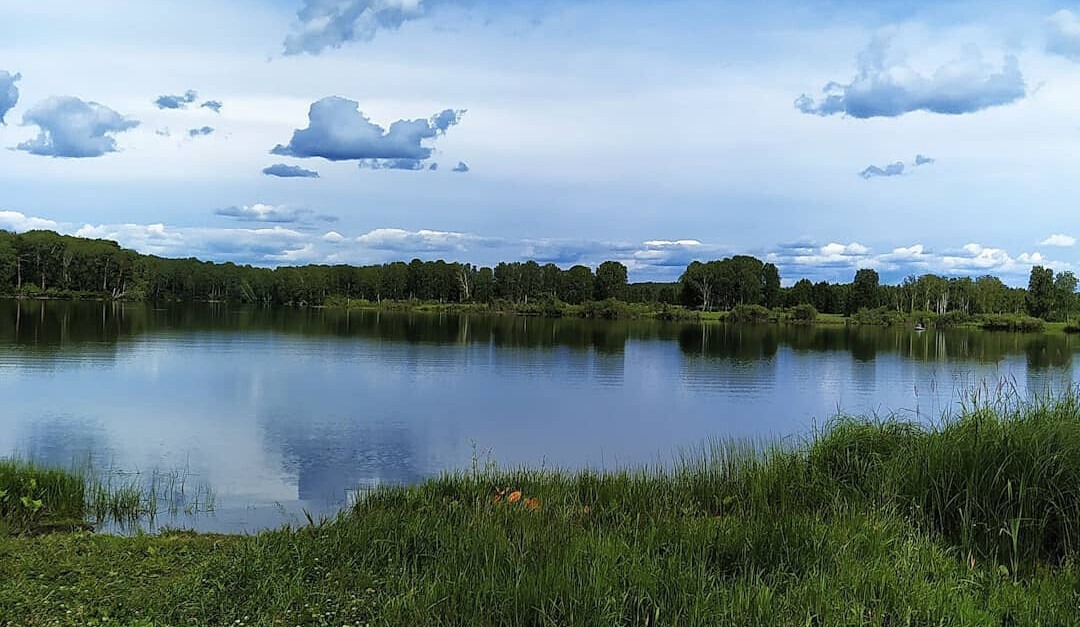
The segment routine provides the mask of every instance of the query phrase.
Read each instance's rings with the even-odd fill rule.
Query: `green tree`
[[[1058,316],[1068,322],[1075,307],[1076,301],[1077,278],[1072,271],[1063,271],[1056,274],[1054,282],[1055,310]]]
[[[384,266],[380,277],[379,292],[376,300],[404,300],[408,297],[409,279],[409,266],[403,262],[394,262]]]
[[[973,292],[974,303],[973,308],[973,313],[1004,313],[1009,311],[1007,304],[1008,300],[1008,288],[999,278],[987,275],[977,278],[974,283]]]
[[[872,309],[879,306],[878,292],[879,286],[879,275],[874,269],[864,268],[858,270],[851,285],[846,306],[846,313],[850,315],[862,309]]]
[[[1054,305],[1054,274],[1052,269],[1034,265],[1030,274],[1026,303],[1028,314],[1034,317],[1046,319],[1049,315]]]
[[[541,290],[544,295],[554,298],[559,298],[561,295],[562,271],[559,267],[552,263],[548,263],[541,267]]]
[[[474,281],[474,299],[479,302],[484,303],[490,303],[495,297],[495,287],[496,285],[493,270],[487,267],[483,267],[477,271]]]
[[[704,263],[699,261],[692,261],[681,276],[679,281],[681,286],[683,303],[689,307],[700,308],[705,311],[711,311],[715,305],[719,279],[719,274],[716,267],[719,262]]]
[[[627,286],[627,268],[621,263],[614,261],[605,261],[597,268],[595,282],[595,299],[602,300],[611,298],[618,299],[623,299]]]
[[[814,287],[812,282],[808,279],[803,278],[796,282],[792,287],[787,290],[786,299],[786,304],[791,307],[806,304],[812,304]]]
[[[543,294],[543,272],[540,265],[536,261],[530,260],[520,265],[520,283],[521,295],[520,300],[527,302],[540,298]]]
[[[595,279],[592,269],[582,265],[576,265],[562,273],[561,280],[560,294],[565,301],[572,304],[580,304],[590,299],[595,291]]]
[[[771,263],[765,263],[762,268],[762,277],[764,305],[771,308],[781,305],[781,279],[777,267]]]
[[[0,230],[0,294],[7,292],[14,286],[17,272],[18,256],[16,245],[15,235],[7,231]]]

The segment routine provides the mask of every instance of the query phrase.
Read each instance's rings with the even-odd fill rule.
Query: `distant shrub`
[[[934,327],[944,328],[956,326],[970,321],[971,317],[967,314],[958,310],[953,310],[937,316],[933,320]]]
[[[624,302],[614,299],[608,299],[600,301],[589,301],[584,304],[581,309],[582,317],[591,318],[610,319],[608,320],[635,318],[640,316],[641,312],[630,305]]]
[[[988,314],[980,317],[979,322],[980,327],[984,330],[994,330],[1020,332],[1040,332],[1044,330],[1045,324],[1043,320],[1029,316],[1013,314]]]
[[[804,303],[793,308],[791,312],[791,320],[795,322],[804,323],[809,323],[815,321],[819,313],[813,305]]]
[[[728,314],[727,320],[736,323],[746,323],[757,324],[770,322],[774,315],[772,311],[765,307],[758,305],[737,305]]]
[[[906,321],[906,316],[902,313],[886,307],[881,307],[873,309],[861,309],[850,317],[853,324],[866,325],[891,326],[902,324]]]
[[[672,306],[664,302],[654,316],[659,320],[672,321],[697,320],[701,318],[700,312],[691,310],[684,307]]]
[[[1072,322],[1065,325],[1063,329],[1064,333],[1080,333],[1080,323]]]

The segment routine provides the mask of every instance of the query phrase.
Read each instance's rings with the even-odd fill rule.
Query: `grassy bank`
[[[178,533],[127,538],[81,533],[0,539],[0,624],[21,625],[276,625],[1073,625],[1080,601],[1080,398],[1072,394],[1037,404],[1007,400],[979,404],[933,428],[904,422],[840,419],[804,443],[764,448],[720,442],[686,454],[676,466],[615,473],[477,470],[408,487],[376,489],[335,522],[248,536],[209,536]]]
[[[515,303],[500,301],[485,304],[471,303],[440,303],[420,301],[379,301],[329,299],[327,307],[342,309],[432,313],[476,314],[607,319],[653,319],[673,321],[702,321],[744,324],[799,324],[915,327],[921,325],[927,328],[957,328],[1032,333],[1063,333],[1080,332],[1080,326],[1061,322],[1049,322],[1021,314],[990,314],[968,315],[957,312],[938,314],[929,311],[901,312],[889,308],[863,309],[849,316],[832,313],[821,313],[807,305],[791,308],[768,308],[756,305],[739,305],[729,311],[701,311],[663,303],[629,303],[612,299],[574,305],[555,300],[538,301],[530,303]]]
[[[342,309],[431,313],[476,314],[532,316],[557,318],[564,317],[606,319],[635,319],[696,320],[701,319],[701,313],[681,306],[661,303],[630,303],[613,299],[586,302],[581,304],[571,304],[556,300],[543,300],[526,303],[517,303],[506,301],[496,301],[489,303],[448,303],[417,301],[380,301],[329,299],[326,306],[331,308]]]

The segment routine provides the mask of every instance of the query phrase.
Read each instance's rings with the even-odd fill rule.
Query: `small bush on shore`
[[[1023,315],[1015,314],[987,314],[979,317],[979,325],[983,330],[1000,331],[1025,332],[1043,332],[1046,323],[1041,319]]]
[[[743,323],[758,324],[767,323],[774,320],[776,316],[771,310],[760,305],[736,305],[729,313],[727,317],[728,321],[736,323]]]
[[[793,322],[804,323],[813,323],[817,318],[819,313],[813,305],[805,303],[794,307],[791,312],[791,319]]]

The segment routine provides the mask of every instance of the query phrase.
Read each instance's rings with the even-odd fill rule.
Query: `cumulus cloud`
[[[173,110],[186,108],[190,104],[195,102],[198,98],[197,92],[193,90],[188,90],[182,95],[164,95],[160,96],[154,101],[156,106],[160,109],[169,109]]]
[[[318,171],[308,170],[298,166],[292,166],[279,163],[266,167],[262,171],[265,175],[286,178],[319,178]]]
[[[826,276],[833,280],[839,279],[848,272],[861,267],[876,267],[877,263],[873,258],[869,248],[857,242],[845,244],[833,242],[820,246],[808,242],[793,246],[785,246],[765,254],[764,259],[778,266],[783,277],[815,277]]]
[[[193,138],[201,136],[206,136],[211,134],[215,132],[214,128],[207,126],[202,126],[204,127],[190,129],[188,132],[189,137]]]
[[[298,22],[284,44],[284,51],[287,56],[304,53],[318,54],[328,48],[337,48],[350,41],[370,41],[379,30],[396,29],[407,21],[418,18],[424,14],[426,9],[424,0],[304,0],[304,4],[298,12]]]
[[[922,261],[927,254],[925,247],[921,244],[915,244],[907,247],[898,247],[893,249],[892,252],[884,256],[885,259],[900,261]]]
[[[74,97],[58,97],[54,96],[38,104],[23,114],[23,125],[37,125],[40,131],[37,137],[17,145],[17,149],[37,155],[57,157],[78,158],[98,157],[117,150],[114,134],[126,131],[138,126],[138,121],[124,116],[106,106],[93,102],[86,102]]]
[[[388,130],[370,121],[359,109],[359,102],[335,96],[324,98],[312,104],[309,113],[309,126],[304,129],[296,129],[288,145],[276,145],[271,154],[301,158],[320,157],[332,161],[355,160],[361,162],[361,166],[379,169],[419,169],[421,163],[431,156],[433,149],[423,143],[444,134],[449,127],[458,123],[465,111],[447,109],[429,119],[400,120],[391,124]]]
[[[1076,243],[1076,238],[1065,234],[1053,234],[1040,242],[1038,244],[1042,246],[1063,247],[1073,247]]]
[[[877,177],[886,177],[899,176],[903,174],[905,169],[904,163],[900,162],[895,162],[882,167],[871,165],[860,172],[859,176],[865,179]]]
[[[58,224],[51,220],[27,216],[21,212],[6,210],[0,210],[0,229],[15,232],[23,232],[33,230],[57,230]]]
[[[21,74],[18,73],[12,74],[7,71],[0,71],[0,125],[6,124],[5,120],[5,116],[9,111],[15,107],[19,99],[19,91],[15,83],[21,79]]]
[[[453,168],[452,172],[465,173],[470,172],[470,168],[465,162],[459,161],[457,165]]]
[[[204,102],[199,107],[209,109],[216,113],[220,113],[223,107],[223,103],[219,101],[213,100],[209,100]]]
[[[1032,265],[1064,266],[1045,257],[1037,252],[1026,252],[1011,256],[1005,249],[969,243],[959,248],[940,252],[932,250],[920,243],[894,248],[887,252],[876,253],[868,247],[855,243],[847,245],[832,243],[825,246],[800,248],[781,247],[765,255],[766,260],[776,264],[785,278],[800,278],[825,279],[833,281],[849,281],[857,269],[866,267],[878,270],[886,281],[896,281],[907,275],[933,273],[949,276],[977,276],[989,274],[1005,278],[1008,283],[1023,284]]]
[[[935,163],[936,159],[921,154],[917,154],[914,163],[916,167],[924,165],[929,165]]]
[[[316,221],[327,222],[334,222],[338,220],[335,216],[317,215],[311,210],[257,203],[249,206],[232,206],[214,210],[215,215],[231,218],[239,221],[273,223],[299,223]]]
[[[428,168],[429,171],[437,171],[440,164],[432,162]]]
[[[1059,55],[1074,61],[1080,61],[1080,16],[1066,8],[1058,11],[1048,18],[1046,26],[1046,49],[1049,53]]]
[[[488,247],[500,245],[501,240],[468,233],[427,230],[410,231],[396,228],[381,228],[370,231],[356,238],[356,242],[366,248],[383,251],[408,252],[466,252],[473,246]]]
[[[862,245],[857,242],[853,242],[848,244],[830,243],[822,247],[819,251],[824,255],[832,257],[847,256],[859,256],[866,255],[871,250],[867,247]]]
[[[955,115],[975,112],[986,108],[1013,103],[1027,96],[1026,85],[1015,56],[1006,56],[1002,65],[998,67],[986,62],[978,51],[971,49],[965,57],[941,66],[929,75],[924,75],[907,66],[903,60],[889,54],[889,41],[876,38],[859,57],[857,74],[850,83],[830,82],[824,86],[821,98],[817,100],[805,94],[796,99],[795,106],[804,113],[822,116],[845,114],[856,118],[893,117],[916,111]]]
[[[1045,263],[1045,259],[1040,253],[1021,253],[1018,257],[1014,258],[1004,249],[989,247],[976,243],[965,244],[959,251],[943,255],[940,259],[940,264],[945,272],[962,274],[996,272],[1000,273],[1015,272],[1017,267],[1021,265],[1028,269],[1031,265]]]

